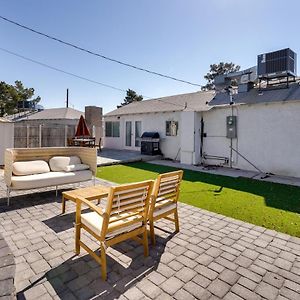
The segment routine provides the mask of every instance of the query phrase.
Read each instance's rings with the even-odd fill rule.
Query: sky
[[[238,63],[243,69],[256,65],[257,55],[263,53],[289,47],[300,54],[299,21],[300,1],[258,0],[147,0],[112,0],[108,1],[94,0],[85,1],[73,0],[53,0],[49,1],[27,0],[0,0],[1,9],[0,15],[34,29],[109,57],[150,70],[199,84],[205,84],[204,76],[209,70],[209,65],[222,61]],[[0,47],[59,69],[99,82],[117,87],[123,90],[132,89],[146,97],[154,98],[196,91],[200,88],[156,76],[113,63],[77,50],[27,31],[0,19],[0,32],[1,42]],[[45,108],[64,107],[68,87],[70,106],[83,111],[85,106],[93,105],[103,107],[104,114],[110,111],[123,101],[125,93],[69,76],[22,59],[0,50],[0,80],[11,84],[20,79],[26,87],[34,87],[36,96],[42,97],[41,103]]]

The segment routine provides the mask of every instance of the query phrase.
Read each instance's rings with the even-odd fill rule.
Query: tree
[[[203,77],[207,80],[207,84],[200,89],[205,90],[214,90],[215,88],[214,84],[214,80],[217,75],[220,75],[227,74],[232,72],[236,72],[240,70],[240,66],[233,63],[232,62],[228,63],[221,62],[218,64],[214,64],[210,65],[210,71]],[[232,85],[236,85],[236,82],[234,81],[233,80]]]
[[[5,114],[8,107],[13,101],[12,99],[13,97],[13,90],[11,86],[3,81],[1,81],[0,84],[0,115],[1,117]]]
[[[122,104],[116,107],[119,108],[123,106],[127,105],[133,102],[143,101],[141,100],[143,100],[143,96],[142,95],[138,95],[134,90],[128,89],[126,92],[126,97],[125,97],[123,102],[121,103]]]
[[[34,94],[34,88],[25,88],[21,81],[15,81],[15,85],[11,85],[1,80],[0,85],[0,116],[12,114],[17,112],[29,106],[26,102],[30,102],[34,106],[42,99],[39,97],[33,98]]]

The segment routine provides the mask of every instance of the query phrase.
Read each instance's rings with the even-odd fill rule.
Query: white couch
[[[57,187],[61,185],[81,182],[91,180],[96,175],[97,167],[97,152],[95,148],[69,147],[52,147],[48,148],[21,148],[7,149],[5,153],[5,166],[4,177],[7,188],[7,202],[9,206],[10,190],[24,190],[55,186],[57,191]]]

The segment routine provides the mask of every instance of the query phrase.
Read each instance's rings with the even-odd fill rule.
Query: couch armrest
[[[11,180],[13,167],[14,157],[13,150],[11,149],[6,149],[5,152],[5,157],[4,162],[5,160],[4,176],[4,180],[7,187],[10,187],[11,185]]]
[[[96,174],[97,172],[97,149],[95,148],[82,147],[78,147],[78,155],[83,163],[89,165],[90,169],[95,177]]]

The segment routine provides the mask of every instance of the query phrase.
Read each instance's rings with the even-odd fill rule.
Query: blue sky
[[[162,1],[128,0],[95,1],[59,0],[44,1],[22,0],[0,0],[1,8],[1,15],[25,25],[107,56],[172,76],[205,85],[203,77],[208,70],[210,64],[222,61],[231,61],[245,68],[255,65],[257,54],[288,47],[300,54],[299,24],[300,1],[258,0],[166,0]],[[89,55],[34,34],[0,20],[1,47],[19,54],[88,78],[124,89],[131,88],[144,95],[151,97],[158,97],[196,91],[198,88],[127,68]],[[85,105],[102,106],[105,113],[115,108],[124,99],[125,93],[103,87],[71,77],[29,62],[0,51],[0,79],[12,84],[16,80],[21,80],[26,86],[35,88],[36,94],[42,97],[41,104],[48,108],[65,106],[66,88],[70,89],[70,101],[74,108],[83,110]]]

